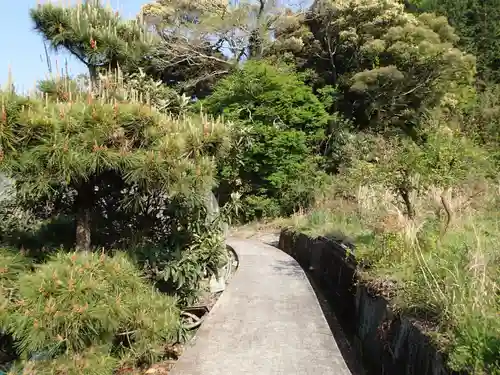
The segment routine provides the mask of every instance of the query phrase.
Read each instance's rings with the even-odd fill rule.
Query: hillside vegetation
[[[221,220],[236,225],[254,222],[289,225],[310,234],[340,237],[356,243],[356,255],[366,267],[359,270],[366,282],[394,286],[389,292],[394,307],[423,321],[452,368],[475,374],[500,374],[500,250],[496,247],[499,234],[500,100],[496,7],[495,0],[481,1],[318,0],[305,10],[263,0],[227,4],[219,1],[160,0],[145,4],[136,19],[128,20],[94,0],[73,6],[39,5],[29,12],[35,29],[50,49],[68,52],[88,68],[88,74],[77,77],[57,73],[39,83],[35,93],[16,93],[15,81],[6,83],[0,94],[0,172],[13,183],[1,197],[0,330],[2,341],[0,361],[33,374],[90,374],[139,373],[156,361],[175,357],[170,348],[187,338],[180,311],[197,300],[203,281],[225,262]],[[212,192],[221,206],[221,213],[210,212],[207,201]]]

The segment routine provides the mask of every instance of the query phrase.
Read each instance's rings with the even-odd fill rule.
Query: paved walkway
[[[350,375],[311,286],[302,269],[293,258],[276,248],[256,241],[231,239],[226,242],[237,252],[239,259],[239,267],[218,301],[198,331],[192,346],[186,349],[172,371],[171,375],[238,375],[242,374],[265,375]]]

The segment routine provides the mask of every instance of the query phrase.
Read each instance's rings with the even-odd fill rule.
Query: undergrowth
[[[306,212],[299,212],[285,223],[308,235],[331,237],[356,244],[356,257],[368,266],[359,272],[366,281],[392,280],[397,286],[396,295],[391,301],[396,310],[427,322],[434,328],[430,334],[441,349],[447,353],[451,367],[455,369],[466,369],[474,374],[500,374],[500,320],[498,314],[500,309],[500,220],[497,213],[500,206],[497,188],[490,187],[479,194],[467,188],[456,189],[450,200],[454,218],[448,229],[443,228],[443,213],[438,200],[440,192],[432,189],[418,197],[413,197],[417,214],[414,219],[409,219],[395,201],[394,196],[383,189],[361,187],[351,199],[329,199],[321,201],[316,208]]]
[[[1,256],[10,262],[4,266],[1,281],[4,306],[0,314],[0,320],[8,333],[14,338],[21,365],[37,374],[112,374],[119,363],[142,367],[153,363],[165,354],[163,346],[168,342],[175,342],[180,329],[180,312],[175,298],[157,292],[144,278],[133,262],[124,254],[118,253],[112,257],[102,254],[86,252],[58,253],[47,262],[36,266],[33,272],[22,268],[24,262],[4,251]]]

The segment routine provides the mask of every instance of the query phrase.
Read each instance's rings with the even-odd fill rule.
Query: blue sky
[[[0,54],[0,86],[8,81],[8,70],[10,64],[15,85],[18,90],[23,91],[31,89],[38,79],[43,79],[48,72],[42,38],[32,30],[32,25],[29,15],[29,9],[37,5],[36,0],[0,0],[3,5],[0,14],[0,35],[3,35],[3,44]],[[134,17],[138,12],[140,7],[149,0],[111,0],[111,5],[127,18]],[[56,59],[61,70],[64,66],[67,59],[71,75],[87,71],[81,64],[65,54],[52,55],[52,65],[55,70]]]

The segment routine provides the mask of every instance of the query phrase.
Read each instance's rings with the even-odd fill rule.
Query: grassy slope
[[[271,227],[290,225],[301,231],[314,236],[348,236],[357,246],[356,255],[372,265],[363,275],[368,280],[394,280],[399,287],[393,302],[397,308],[431,323],[435,328],[434,337],[450,354],[450,361],[457,367],[474,368],[475,374],[500,374],[500,224],[498,190],[484,188],[455,192],[451,200],[454,216],[451,224],[443,235],[444,213],[439,202],[439,191],[430,191],[424,196],[415,199],[418,214],[414,221],[408,220],[402,213],[390,193],[370,188],[362,188],[357,191],[355,201],[338,200],[324,201],[317,208],[305,213],[300,213],[289,219],[270,223]]]

